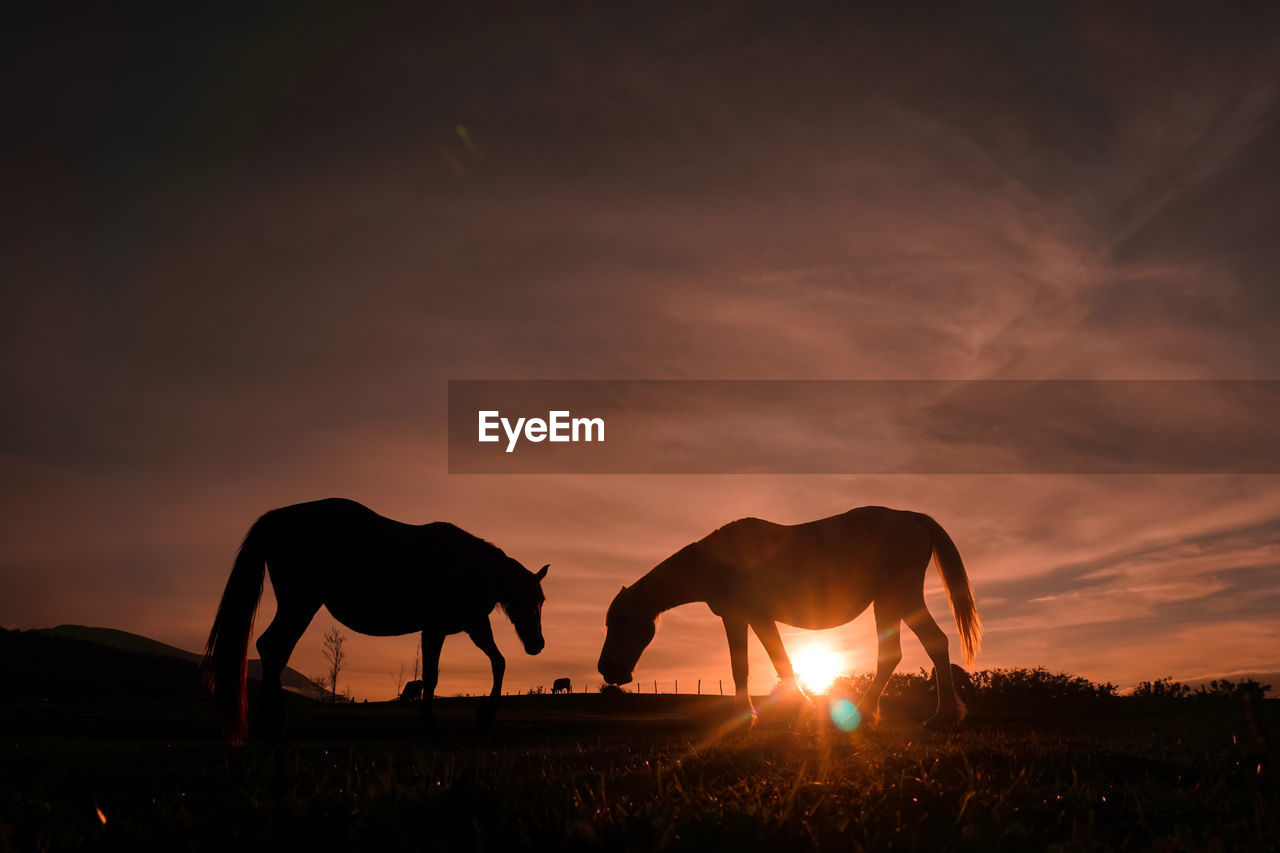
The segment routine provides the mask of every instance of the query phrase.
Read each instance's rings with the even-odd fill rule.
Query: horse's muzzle
[[[541,639],[535,643],[529,644],[525,644],[525,650],[527,654],[534,656],[540,653],[545,648],[545,641]]]
[[[607,683],[614,685],[620,685],[629,683],[632,679],[632,673],[617,670],[607,671],[607,666],[599,665],[598,670]]]

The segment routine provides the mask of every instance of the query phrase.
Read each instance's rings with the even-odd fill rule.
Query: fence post
[[[674,682],[674,692],[677,696],[678,694],[678,680],[677,678]]]
[[[719,692],[722,697],[723,695],[723,682],[721,678],[719,681]]]
[[[654,694],[657,695],[657,685],[656,678],[653,683],[654,685]]]

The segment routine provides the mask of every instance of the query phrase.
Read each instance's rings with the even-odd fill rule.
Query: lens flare
[[[857,729],[861,722],[861,714],[854,703],[846,699],[841,699],[831,704],[830,714],[834,724],[843,731],[851,732]]]

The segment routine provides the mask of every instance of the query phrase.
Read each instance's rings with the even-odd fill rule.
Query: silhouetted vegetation
[[[293,745],[252,744],[230,752],[215,740],[207,719],[188,710],[185,736],[175,716],[165,728],[113,710],[115,730],[97,724],[100,737],[13,737],[12,712],[0,704],[8,734],[0,743],[0,820],[14,849],[368,850],[789,850],[1217,850],[1273,849],[1280,830],[1280,801],[1263,732],[1279,723],[1274,700],[1260,704],[1257,727],[1234,705],[1177,701],[1178,714],[1145,714],[1144,703],[1115,700],[1130,712],[1120,725],[1109,715],[979,724],[937,735],[910,721],[888,721],[877,732],[793,731],[765,703],[759,728],[725,736],[686,715],[730,707],[731,698],[635,694],[609,698],[579,694],[567,697],[511,696],[501,724],[484,734],[471,722],[477,699],[440,700],[441,721],[451,733],[443,740],[423,742],[417,732],[417,709],[396,704],[338,705],[305,702],[292,711]],[[65,712],[79,720],[100,712],[79,707]],[[635,709],[603,717],[599,708]]]
[[[1271,689],[1271,685],[1261,683],[1253,679],[1243,679],[1237,682],[1226,679],[1218,679],[1201,685],[1197,689],[1168,677],[1162,679],[1141,682],[1132,694],[1135,698],[1148,699],[1180,699],[1209,700],[1236,699],[1248,696],[1254,699],[1263,698]]]
[[[422,742],[416,705],[330,705],[294,698],[290,713],[299,741],[290,747],[254,742],[230,753],[219,743],[211,710],[201,700],[198,672],[191,662],[29,632],[0,631],[1,743],[0,826],[13,849],[422,849],[527,849],[852,849],[1268,849],[1280,832],[1280,794],[1269,733],[1280,721],[1266,684],[1221,679],[1195,688],[1163,677],[1121,697],[1114,686],[1042,669],[985,669],[958,683],[971,709],[970,724],[956,732],[929,734],[917,724],[933,710],[932,680],[926,671],[896,675],[886,696],[884,725],[876,732],[839,733],[831,727],[790,731],[785,706],[762,702],[762,724],[753,733],[717,734],[733,699],[719,696],[638,695],[604,684],[597,695],[509,696],[510,724],[485,734],[472,722],[479,699],[440,700],[445,740]],[[837,690],[856,692],[861,679],[845,679]]]
[[[1025,704],[1063,703],[1071,707],[1101,707],[1122,700],[1192,700],[1214,702],[1236,700],[1246,695],[1262,699],[1272,687],[1249,678],[1236,682],[1226,679],[1215,680],[1196,688],[1169,678],[1141,682],[1132,693],[1123,696],[1116,685],[1110,682],[1096,683],[1082,677],[1043,668],[996,668],[967,673],[956,667],[955,679],[958,691],[971,710],[991,710]],[[895,673],[885,691],[886,698],[924,702],[931,699],[936,690],[933,674],[922,669],[915,673]],[[856,676],[837,679],[828,692],[837,695],[857,696],[873,676],[872,672]]]
[[[338,627],[331,627],[324,635],[322,652],[329,666],[326,675],[332,701],[337,701],[339,694],[337,685],[341,672],[345,667],[346,655],[344,648],[347,637]]]

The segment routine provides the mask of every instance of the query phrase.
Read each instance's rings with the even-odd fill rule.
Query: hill
[[[141,635],[110,628],[75,625],[61,625],[53,628],[32,630],[32,633],[96,643],[123,651],[175,658],[198,666],[202,658],[201,654],[184,650]],[[318,688],[305,676],[287,665],[282,675],[282,683],[285,689],[316,700],[326,699],[329,695]],[[252,680],[261,681],[261,660],[251,658],[248,663],[248,677]]]
[[[118,701],[204,702],[205,698],[199,671],[200,656],[141,636],[117,630],[79,626],[61,626],[51,629],[23,631],[0,630],[0,699],[83,701],[99,700]],[[294,670],[286,670],[285,677],[288,689],[310,698],[318,698],[319,691]],[[260,680],[261,664],[254,660],[250,665],[250,680]]]

